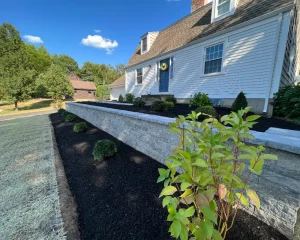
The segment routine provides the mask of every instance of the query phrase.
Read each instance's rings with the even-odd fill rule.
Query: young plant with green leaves
[[[246,144],[244,140],[254,138],[249,131],[259,116],[253,115],[243,119],[252,107],[247,108],[222,117],[220,121],[213,118],[206,119],[201,123],[196,121],[201,113],[193,112],[186,117],[180,116],[170,126],[170,131],[180,136],[180,144],[175,149],[173,155],[168,157],[166,163],[168,169],[159,169],[159,175],[158,182],[164,182],[164,187],[160,195],[163,199],[163,207],[167,207],[169,214],[167,220],[172,222],[169,231],[174,238],[199,240],[216,239],[225,239],[227,233],[233,226],[238,209],[242,205],[248,207],[250,201],[256,208],[260,209],[260,200],[257,194],[249,185],[249,180],[252,174],[261,175],[265,160],[277,160],[277,156],[263,153],[265,149],[263,146],[251,146]],[[230,129],[224,126],[231,125]]]

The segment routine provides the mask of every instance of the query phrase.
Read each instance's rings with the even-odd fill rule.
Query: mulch
[[[79,102],[85,104],[104,107],[117,109],[130,111],[143,113],[162,116],[173,118],[178,117],[178,115],[184,115],[184,117],[196,109],[191,107],[187,104],[177,104],[171,109],[167,112],[160,112],[152,111],[150,106],[141,107],[130,106],[96,102]],[[298,124],[278,118],[274,117],[269,118],[263,116],[255,121],[258,123],[254,125],[252,129],[259,132],[264,132],[270,128],[270,127],[286,129],[293,130],[300,130],[300,124]],[[221,107],[215,107],[216,110],[219,116],[219,118],[230,113],[232,109]],[[199,121],[203,120],[204,118],[200,116]]]
[[[161,199],[158,198],[163,186],[156,183],[158,176],[158,168],[166,168],[162,164],[132,148],[103,131],[89,124],[89,130],[84,133],[73,133],[73,123],[65,123],[58,113],[50,115],[54,130],[57,144],[71,191],[76,200],[80,235],[82,240],[106,239],[123,240],[165,240],[172,239],[168,232],[167,211],[161,206]],[[277,240],[286,239],[278,232],[245,212],[240,211],[237,218],[235,227],[230,231],[227,239],[242,240],[266,240],[270,239]],[[109,139],[114,141],[118,148],[118,153],[113,157],[109,158],[102,162],[94,163],[92,153],[94,144],[100,139]]]

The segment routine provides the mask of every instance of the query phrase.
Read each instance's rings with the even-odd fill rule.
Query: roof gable
[[[204,6],[159,32],[159,33],[151,48],[148,52],[141,55],[140,43],[136,49],[128,64],[128,67],[169,52],[177,48],[184,46],[197,40],[215,33],[237,25],[271,12],[293,5],[294,0],[239,0],[234,14],[219,21],[211,23],[212,7],[212,2]]]
[[[68,77],[74,89],[91,90],[95,91],[96,89],[96,87],[94,83],[92,82],[85,81],[81,80],[78,76],[72,73],[68,76]]]
[[[110,83],[110,87],[122,86],[125,85],[125,75],[122,75],[121,77],[116,80],[111,84]]]

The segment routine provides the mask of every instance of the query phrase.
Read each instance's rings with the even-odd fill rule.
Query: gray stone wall
[[[283,130],[270,129],[266,133],[252,132],[256,139],[251,141],[251,144],[259,144],[265,146],[267,152],[277,155],[280,161],[267,161],[262,175],[258,177],[254,176],[251,180],[251,185],[257,192],[261,199],[261,208],[258,212],[253,206],[245,210],[261,219],[261,220],[274,227],[290,239],[300,239],[299,235],[300,222],[298,213],[300,206],[300,136],[299,132],[293,131],[288,132],[288,137]],[[166,157],[170,155],[173,149],[179,142],[178,136],[168,131],[168,126],[174,119],[163,117],[119,110],[73,103],[67,103],[67,110],[75,114],[139,151],[164,164]]]

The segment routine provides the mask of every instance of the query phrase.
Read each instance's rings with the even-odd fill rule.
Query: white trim
[[[149,33],[145,34],[141,39],[141,49],[140,47],[141,51],[141,56],[142,55],[148,52],[150,48],[150,40]],[[147,39],[147,49],[144,51],[142,51],[143,49],[143,39],[147,38],[145,39]]]
[[[230,2],[230,7],[228,12],[220,15],[218,15],[218,8],[220,5],[219,3],[218,5],[219,0],[215,0],[213,1],[212,10],[211,23],[218,21],[227,17],[233,15],[236,9],[236,0],[229,0]],[[220,4],[222,5],[223,4],[225,3]]]
[[[126,70],[145,63],[148,62],[159,59],[164,59],[178,51],[195,45],[201,43],[199,44],[203,44],[206,42],[211,41],[211,39],[221,36],[226,37],[230,35],[236,34],[256,27],[261,26],[266,24],[277,20],[278,16],[279,13],[288,12],[286,11],[291,11],[293,7],[293,5],[291,5],[280,9],[258,17],[239,24],[225,29],[212,34],[207,36],[191,42],[182,46],[176,48],[160,55],[155,56],[139,62],[128,66],[124,69]]]
[[[113,88],[115,88],[125,87],[125,84],[122,84],[118,85],[110,86],[111,90]]]
[[[282,13],[279,13],[278,18],[275,42],[274,45],[273,57],[271,70],[271,74],[270,78],[268,82],[267,91],[265,98],[265,102],[263,112],[266,113],[267,113],[269,102],[270,94],[272,90],[272,84],[276,66],[276,60],[280,37],[280,33],[282,25],[283,15]]]

